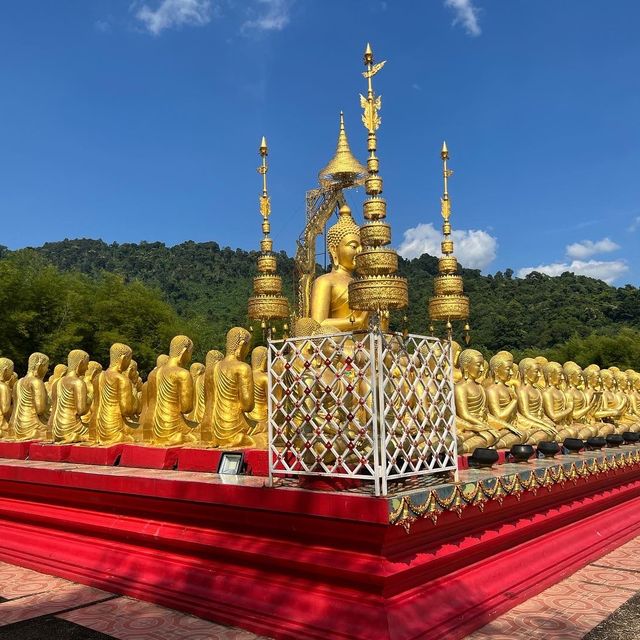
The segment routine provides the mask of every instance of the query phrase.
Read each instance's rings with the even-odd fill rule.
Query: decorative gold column
[[[443,163],[444,192],[441,201],[441,207],[443,239],[441,243],[442,256],[439,260],[438,275],[434,277],[434,296],[429,299],[429,316],[431,323],[439,321],[445,322],[449,338],[451,337],[452,321],[462,320],[467,321],[469,316],[469,300],[463,291],[463,281],[462,276],[458,275],[458,265],[457,260],[453,254],[454,244],[451,235],[452,231],[450,222],[451,206],[448,191],[448,179],[454,172],[448,168],[447,163],[449,154],[445,141],[440,153]],[[469,324],[465,322],[465,337],[468,343]]]
[[[375,64],[371,47],[368,43],[364,55],[364,63],[367,70],[363,74],[368,82],[367,98],[360,96],[361,107],[365,110],[362,119],[365,127],[368,131],[368,146],[367,175],[365,186],[368,197],[363,206],[365,222],[361,228],[362,252],[356,256],[356,269],[358,276],[349,284],[349,303],[352,309],[367,311],[377,314],[393,309],[404,308],[408,303],[408,292],[407,281],[397,275],[398,257],[396,251],[387,246],[391,241],[391,226],[385,222],[386,214],[386,202],[381,196],[383,189],[383,182],[379,172],[379,160],[376,154],[377,148],[376,131],[380,125],[381,96],[376,96],[373,90],[372,79],[382,68],[386,61]]]
[[[253,279],[253,296],[248,299],[248,315],[250,319],[260,321],[263,329],[267,328],[269,321],[289,318],[289,307],[288,300],[282,294],[282,284],[281,277],[276,274],[277,266],[277,261],[273,251],[273,240],[269,237],[270,231],[270,224],[269,219],[271,212],[270,199],[268,195],[266,174],[268,170],[266,159],[268,150],[265,137],[263,136],[259,150],[262,161],[258,171],[263,177],[263,189],[259,200],[260,212],[263,219],[262,224],[263,238],[260,243],[261,253],[257,260],[258,275]]]
[[[350,148],[346,133],[343,113],[341,110],[340,115],[339,135],[335,154],[326,166],[319,173],[318,178],[321,186],[325,188],[336,187],[346,188],[362,184],[367,173],[366,169],[355,157]]]

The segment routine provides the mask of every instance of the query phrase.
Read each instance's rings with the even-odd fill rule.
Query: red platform
[[[70,452],[74,445],[63,445],[38,442],[33,442],[30,447],[29,454],[29,459],[35,461],[63,462],[68,460]]]
[[[227,450],[194,448],[184,447],[178,451],[177,469],[183,471],[195,471],[216,473],[222,454]],[[244,453],[245,475],[260,476],[267,476],[269,471],[268,460],[268,452],[265,450],[247,449],[242,449],[237,451]]]
[[[103,446],[74,445],[70,450],[68,455],[67,462],[72,463],[93,465],[112,466],[118,463],[123,451],[123,444],[114,444],[116,445]]]
[[[132,467],[163,470],[175,469],[178,461],[178,453],[182,447],[158,447],[149,445],[135,444],[124,444],[119,464],[123,467]]]
[[[558,466],[520,472],[523,466],[503,464],[505,478],[494,472],[472,470],[460,472],[460,485],[447,484],[449,510],[442,511],[436,525],[429,518],[434,488],[427,484],[383,499],[364,495],[305,491],[292,487],[266,488],[264,479],[168,471],[95,467],[79,471],[64,464],[0,461],[0,559],[105,589],[137,597],[277,638],[390,640],[461,638],[489,620],[636,535],[640,530],[640,455],[628,461],[599,460],[563,455]],[[482,479],[495,498],[460,510],[461,492]],[[409,532],[391,522],[412,522]],[[513,474],[523,472],[521,492]],[[403,516],[405,509],[423,516]],[[503,485],[514,493],[505,496]]]
[[[0,441],[0,458],[26,460],[29,456],[30,446],[35,441],[16,442]]]

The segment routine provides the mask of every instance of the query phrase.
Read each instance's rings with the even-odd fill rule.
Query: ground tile
[[[11,599],[67,587],[73,583],[63,579],[39,573],[28,569],[7,564],[0,562],[0,597],[7,600]]]

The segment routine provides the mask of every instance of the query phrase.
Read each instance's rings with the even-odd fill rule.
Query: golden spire
[[[443,255],[439,260],[438,275],[434,277],[434,296],[429,299],[429,317],[431,322],[440,321],[446,322],[447,332],[451,338],[451,320],[468,320],[469,314],[469,299],[464,293],[462,277],[458,273],[457,259],[453,256],[454,244],[451,236],[452,232],[450,221],[451,207],[448,190],[448,179],[453,175],[453,171],[448,168],[449,152],[445,141],[440,153],[443,164],[443,195],[441,199],[441,213],[443,220],[442,228],[443,236],[441,247]],[[468,337],[469,326],[467,321],[464,326],[466,337]]]
[[[363,75],[367,80],[367,97],[360,95],[360,102],[363,109],[362,121],[368,132],[368,151],[367,168],[368,174],[365,180],[365,186],[368,197],[363,206],[365,222],[361,229],[362,252],[356,256],[356,268],[358,275],[349,285],[349,301],[351,308],[378,313],[407,306],[408,302],[407,280],[397,275],[398,258],[396,252],[387,246],[391,241],[391,227],[385,222],[386,214],[386,202],[381,196],[383,188],[382,178],[379,174],[379,160],[376,154],[377,148],[376,132],[382,122],[379,113],[381,106],[381,96],[376,96],[373,87],[373,78],[385,65],[386,61],[375,64],[371,47],[368,43],[363,57],[366,70]]]
[[[263,237],[260,244],[261,252],[257,260],[258,275],[253,279],[253,296],[248,299],[248,317],[253,320],[260,320],[264,329],[270,320],[283,319],[289,317],[289,308],[288,301],[282,294],[282,282],[280,276],[276,275],[277,265],[276,256],[272,253],[273,242],[270,236],[270,221],[271,207],[267,184],[267,174],[268,168],[267,161],[268,149],[266,140],[263,135],[259,149],[261,164],[257,171],[262,175],[262,193],[259,199],[259,206],[262,219],[262,227]]]
[[[329,162],[320,172],[318,177],[321,185],[326,187],[333,185],[348,187],[357,184],[361,184],[367,172],[363,165],[354,156],[350,148],[346,133],[343,113],[341,110],[340,115],[340,124],[338,140],[335,154]]]

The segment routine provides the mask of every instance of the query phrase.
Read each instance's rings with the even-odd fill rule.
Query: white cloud
[[[290,23],[290,9],[294,0],[258,0],[258,3],[264,11],[259,11],[259,15],[245,22],[242,27],[243,31],[253,29],[261,31],[280,31]]]
[[[210,22],[212,14],[211,0],[162,0],[155,9],[146,4],[140,5],[136,4],[132,5],[134,8],[139,7],[135,15],[137,19],[141,21],[146,29],[154,35],[158,35],[165,29],[184,26],[203,26]]]
[[[102,33],[107,33],[111,31],[112,26],[110,21],[105,19],[99,19],[94,22],[94,26],[96,30]]]
[[[454,230],[451,235],[455,245],[454,253],[462,265],[468,268],[483,269],[489,265],[496,257],[497,239],[483,230]],[[442,238],[440,231],[434,228],[432,223],[422,223],[413,228],[407,229],[404,233],[404,238],[398,250],[399,254],[406,259],[418,257],[424,253],[434,256],[441,255],[440,243]]]
[[[608,284],[612,284],[616,279],[628,271],[629,267],[624,260],[607,261],[587,260],[589,261],[573,260],[572,262],[554,263],[522,268],[518,271],[517,276],[522,278],[534,271],[551,276],[558,276],[565,272],[571,272],[577,275],[583,275],[602,280]]]
[[[472,0],[445,0],[445,6],[454,10],[455,16],[453,24],[462,24],[468,34],[474,36],[478,36],[482,33],[479,25],[478,18],[479,12],[478,8],[473,5]]]
[[[632,222],[628,229],[628,231],[632,233],[640,229],[640,216],[637,216]]]
[[[606,253],[618,250],[621,247],[607,237],[606,237],[601,240],[597,241],[586,240],[581,242],[572,243],[566,247],[566,253],[568,257],[575,259],[584,259],[600,253]]]

